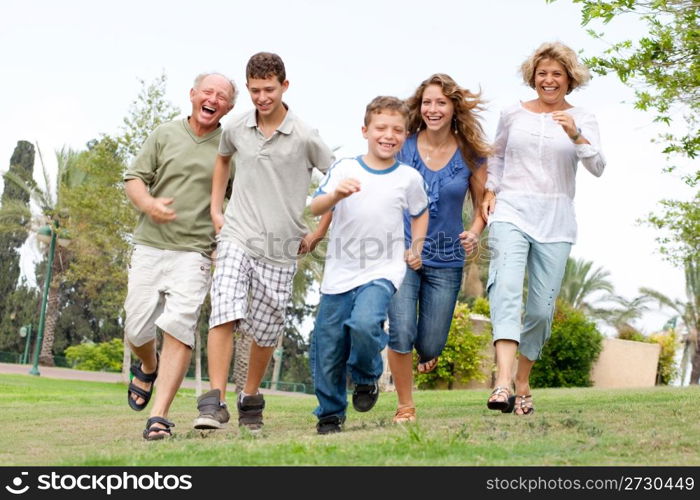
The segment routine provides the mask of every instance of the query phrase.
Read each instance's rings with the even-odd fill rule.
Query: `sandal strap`
[[[505,386],[498,386],[493,389],[491,396],[498,395],[505,393],[506,397],[510,396],[510,392],[511,392],[509,388]]]
[[[414,407],[399,407],[396,411],[395,416],[398,417],[402,417],[415,416],[416,414],[416,408]]]
[[[155,417],[150,417],[147,421],[146,427],[149,431],[156,430],[160,431],[164,431],[170,434],[171,432],[170,428],[176,426],[173,422],[163,417],[157,416],[153,416]],[[165,428],[156,427],[153,425],[157,423],[162,424]]]
[[[130,371],[134,377],[143,382],[153,382],[156,380],[158,373],[158,368],[152,373],[147,374],[142,371],[142,364],[138,363],[131,366]]]
[[[152,390],[145,390],[139,387],[132,383],[130,383],[128,389],[129,392],[135,394],[143,399],[147,399],[151,398]]]

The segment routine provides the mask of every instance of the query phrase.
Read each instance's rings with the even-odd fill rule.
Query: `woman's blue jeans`
[[[513,224],[505,222],[493,222],[489,229],[489,246],[492,252],[487,289],[489,300],[494,342],[501,339],[506,339],[518,342],[520,354],[533,361],[539,359],[543,346],[550,336],[556,299],[559,293],[571,247],[569,242],[558,242],[544,243],[536,241]],[[522,314],[523,286],[526,268],[528,273],[528,291],[524,314]]]
[[[311,340],[310,351],[310,360],[315,387],[315,391],[319,404],[314,413],[320,418],[331,416],[344,416],[347,405],[347,374],[349,369],[352,380],[355,384],[371,384],[376,382],[383,372],[381,352],[387,345],[388,336],[384,329],[384,324],[391,299],[395,292],[393,284],[387,279],[378,279],[341,294],[322,294]]]
[[[398,353],[410,353],[415,346],[420,362],[426,362],[440,355],[446,343],[462,279],[462,267],[437,268],[425,265],[417,271],[408,268],[402,285],[392,300],[389,312],[389,348]]]

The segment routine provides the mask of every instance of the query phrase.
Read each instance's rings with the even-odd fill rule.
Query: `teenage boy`
[[[141,411],[148,405],[158,377],[158,390],[142,437],[148,440],[155,440],[170,436],[173,423],[167,419],[170,406],[189,366],[199,312],[211,283],[211,255],[215,245],[215,234],[209,218],[213,166],[221,134],[220,119],[232,109],[235,101],[236,89],[232,81],[222,75],[204,73],[197,77],[190,92],[191,116],[163,124],[154,130],[125,174],[125,190],[128,197],[141,213],[133,236],[134,248],[129,267],[128,291],[124,306],[126,317],[124,327],[129,346],[140,360],[130,368],[134,378],[128,388],[128,404],[134,410]],[[157,355],[156,326],[163,331],[161,355]]]
[[[255,432],[262,428],[265,403],[259,387],[279,337],[283,334],[286,308],[291,294],[292,280],[298,255],[312,251],[325,234],[331,217],[323,218],[316,232],[308,234],[302,218],[313,168],[325,173],[333,160],[332,154],[317,133],[293,114],[282,99],[289,85],[283,61],[275,54],[262,52],[251,56],[246,68],[246,85],[255,109],[231,121],[222,134],[212,184],[211,217],[219,239],[216,263],[211,292],[212,310],[207,350],[211,390],[198,398],[199,415],[193,423],[196,429],[219,429],[225,427],[230,417],[225,401],[226,389],[233,350],[234,329],[253,336],[246,382],[237,398],[238,424]],[[235,173],[232,196],[224,215],[222,211],[231,158],[235,153]]]
[[[407,136],[408,110],[404,102],[394,97],[380,96],[371,101],[366,109],[362,132],[369,145],[365,156],[341,159],[332,166],[312,200],[311,210],[314,215],[324,214],[333,209],[333,219],[321,289],[322,294],[311,342],[310,357],[318,405],[314,412],[318,418],[317,433],[324,434],[341,431],[347,405],[346,376],[348,367],[355,386],[352,398],[353,406],[359,412],[369,411],[377,401],[379,391],[377,381],[383,370],[381,352],[389,339],[384,327],[391,298],[402,282],[407,264],[413,269],[420,269],[422,248],[428,224],[427,197],[421,175],[414,169],[395,160]],[[405,249],[403,218],[405,209],[412,216],[411,229],[414,237],[410,248]]]

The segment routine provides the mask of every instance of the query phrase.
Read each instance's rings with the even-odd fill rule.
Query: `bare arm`
[[[298,254],[303,254],[312,252],[325,236],[332,220],[332,211],[329,211],[322,215],[317,228],[313,231],[305,235],[300,244]]]
[[[416,270],[422,266],[422,261],[421,256],[427,232],[429,217],[429,213],[427,209],[420,215],[411,218],[411,232],[412,238],[411,247],[405,251],[405,260],[407,264],[411,269]]]
[[[231,156],[224,156],[217,154],[213,173],[212,182],[210,213],[216,234],[220,233],[224,223],[223,208],[223,204],[227,186],[230,175],[230,162]]]
[[[467,253],[472,253],[475,249],[479,238],[486,224],[481,212],[486,191],[485,186],[487,178],[487,167],[484,165],[474,171],[471,177],[470,184],[470,191],[474,208],[474,212],[470,229],[459,234],[459,238],[462,246]]]
[[[329,211],[341,200],[360,190],[360,183],[356,179],[348,178],[341,181],[333,192],[319,195],[314,198],[310,205],[310,209],[313,215],[322,215]]]
[[[125,181],[125,191],[127,196],[137,209],[146,214],[155,223],[162,224],[170,222],[176,219],[176,212],[167,206],[173,203],[173,198],[167,198],[163,197],[155,198],[149,192],[143,180],[136,178],[132,178]]]

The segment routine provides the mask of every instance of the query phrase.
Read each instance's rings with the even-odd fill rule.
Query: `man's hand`
[[[406,263],[411,269],[416,270],[420,269],[422,266],[422,260],[420,254],[416,254],[412,249],[408,249],[405,251],[404,258]]]
[[[160,224],[171,222],[176,219],[176,212],[167,206],[172,204],[174,200],[173,198],[152,198],[145,211],[148,217],[155,223]]]

